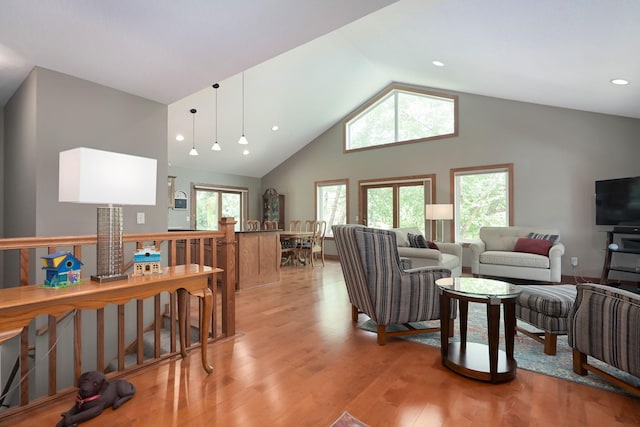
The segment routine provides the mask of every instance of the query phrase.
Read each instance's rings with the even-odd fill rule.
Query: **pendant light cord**
[[[245,110],[244,87],[244,72],[242,72],[242,135],[246,134],[245,133]]]
[[[218,84],[214,84],[213,86],[216,90],[215,105],[215,143],[217,143],[217,137],[218,117],[218,89],[219,85]]]
[[[192,148],[195,149],[195,113],[198,111],[195,109],[191,109],[190,111],[192,114]]]

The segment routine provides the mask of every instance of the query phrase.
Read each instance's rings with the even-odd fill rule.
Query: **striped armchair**
[[[415,322],[440,319],[440,302],[438,289],[434,282],[441,277],[451,277],[451,270],[439,267],[428,267],[406,270],[402,268],[396,245],[396,234],[392,231],[369,228],[359,225],[334,225],[332,228],[338,254],[352,308],[352,318],[354,322],[358,320],[359,313],[363,313],[370,317],[377,325],[377,340],[379,345],[386,345],[386,337],[439,331],[440,327],[420,328],[409,323]],[[400,331],[387,331],[388,325],[405,325]]]
[[[577,374],[586,375],[589,371],[640,397],[640,388],[608,373],[588,363],[587,357],[590,356],[638,378],[635,384],[640,384],[640,295],[608,286],[589,284],[578,284],[575,304],[568,318],[568,341],[573,350],[573,369]]]

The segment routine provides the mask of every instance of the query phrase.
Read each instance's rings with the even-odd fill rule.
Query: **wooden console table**
[[[0,289],[0,339],[5,340],[17,335],[38,315],[51,315],[56,316],[73,309],[98,309],[110,304],[123,304],[133,299],[145,299],[164,292],[178,292],[178,316],[181,356],[186,357],[185,335],[189,316],[186,312],[186,302],[187,292],[202,299],[203,303],[203,314],[200,318],[201,361],[206,372],[211,373],[213,369],[207,359],[207,344],[210,325],[213,296],[209,284],[209,278],[213,279],[213,274],[224,271],[222,269],[192,264],[163,268],[163,274],[140,276],[129,276],[127,280],[99,283],[85,279],[81,284],[65,288],[46,288],[40,285],[32,285]]]

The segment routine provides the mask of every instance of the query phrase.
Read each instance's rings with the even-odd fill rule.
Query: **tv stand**
[[[621,242],[618,248],[613,250],[609,247],[614,241],[615,235],[636,235],[640,234],[640,228],[636,227],[616,227],[611,231],[607,231],[607,238],[605,252],[605,258],[600,283],[605,285],[608,284],[608,276],[611,271],[616,271],[633,274],[640,274],[640,251],[636,248],[625,248]],[[638,255],[635,266],[613,266],[611,265],[613,254],[620,253],[634,254]]]
[[[625,234],[640,234],[640,227],[638,226],[616,226],[612,229],[614,233]]]

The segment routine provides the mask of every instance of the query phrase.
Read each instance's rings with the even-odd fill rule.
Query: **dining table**
[[[300,255],[304,250],[303,243],[311,241],[314,235],[314,231],[280,231],[279,234],[282,250],[281,265],[293,264],[294,265],[306,265],[308,260]]]

